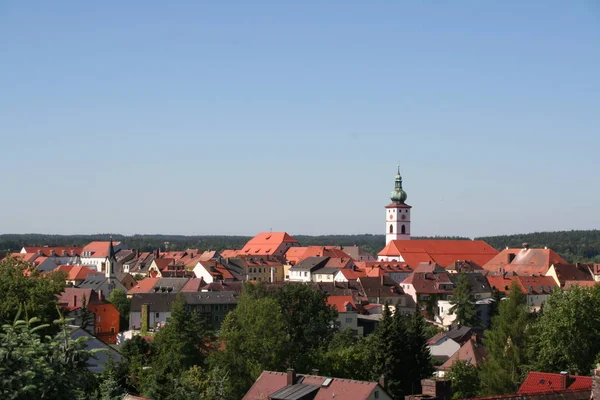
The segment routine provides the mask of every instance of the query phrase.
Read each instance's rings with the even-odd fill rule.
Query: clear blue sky
[[[102,233],[252,234],[270,229],[297,234],[384,233],[384,212],[398,162],[402,169],[416,235],[481,235],[600,227],[600,4],[597,0],[481,1],[97,1],[4,1],[0,1],[0,156],[1,185],[0,232]]]

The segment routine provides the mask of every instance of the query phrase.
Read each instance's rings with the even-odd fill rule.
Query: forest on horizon
[[[194,236],[178,235],[161,235],[157,234],[128,236],[116,234],[68,235],[34,234],[1,234],[0,239],[0,252],[18,252],[24,246],[82,246],[92,241],[108,240],[112,236],[114,240],[123,241],[128,248],[146,251],[158,248],[162,250],[181,250],[189,248],[204,250],[240,249],[251,237],[247,236],[203,235]],[[571,230],[573,231],[537,232],[525,234],[503,235],[480,237],[473,238],[485,241],[498,250],[502,250],[506,247],[521,247],[523,243],[529,243],[530,247],[537,248],[546,246],[555,251],[569,262],[591,262],[600,263],[600,230]],[[375,255],[385,246],[385,235],[360,234],[358,235],[321,235],[317,236],[303,235],[292,235],[299,241],[302,246],[321,245],[351,246],[357,245]],[[471,240],[466,237],[414,237],[413,240],[426,239],[448,239]]]

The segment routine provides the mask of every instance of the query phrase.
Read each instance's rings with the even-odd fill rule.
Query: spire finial
[[[400,166],[398,163],[397,168],[397,174],[400,175]]]

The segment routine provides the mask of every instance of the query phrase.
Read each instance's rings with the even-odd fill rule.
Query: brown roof
[[[498,253],[495,249],[485,242],[480,240],[393,240],[377,255],[382,256],[402,256],[405,262],[414,267],[421,262],[435,262],[445,267],[450,265],[458,261],[471,261],[478,265],[482,265],[486,263]]]
[[[156,285],[160,278],[156,277],[148,277],[137,282],[135,286],[128,290],[127,294],[132,295],[138,293],[147,293],[151,292]]]
[[[594,279],[587,264],[554,264],[551,268],[553,267],[556,273],[556,275],[561,286],[565,285],[566,281],[593,281]]]
[[[521,394],[525,393],[530,394],[550,391],[579,390],[592,390],[592,378],[589,376],[578,376],[574,375],[540,372],[534,372],[530,372],[521,385],[517,393]]]
[[[444,272],[425,273],[423,272],[415,272],[402,282],[402,284],[412,284],[416,293],[433,294],[449,294],[453,293],[454,285],[448,273]]]
[[[519,285],[523,294],[538,295],[550,294],[554,288],[558,286],[553,278],[549,276],[520,276],[510,275],[493,276],[488,275],[487,279],[491,288],[505,294],[509,292],[513,281],[516,281]]]
[[[384,393],[383,389],[375,382],[358,381],[349,379],[331,378],[321,376],[307,375],[298,375],[295,384],[298,384],[301,378],[301,384],[306,385],[313,385],[317,387],[318,391],[315,396],[310,398],[317,400],[329,400],[333,399],[356,400],[367,400],[376,389]],[[268,399],[270,395],[287,386],[287,374],[280,372],[263,371],[242,400],[261,400]],[[324,387],[323,383],[328,379],[330,379],[328,386]]]
[[[482,266],[484,269],[492,271],[501,271],[514,272],[520,275],[534,275],[532,274],[545,275],[552,264],[568,264],[565,260],[556,253],[550,249],[544,248],[511,248],[503,250]]]
[[[398,284],[388,276],[383,276],[381,277],[359,277],[357,281],[366,297],[374,298],[375,297],[398,297],[404,295],[404,292]]]
[[[483,361],[487,358],[487,352],[485,348],[482,344],[478,343],[475,338],[471,338],[461,346],[459,350],[452,355],[446,362],[439,367],[440,370],[448,370],[455,362],[459,360],[464,361],[476,367],[480,366]]]

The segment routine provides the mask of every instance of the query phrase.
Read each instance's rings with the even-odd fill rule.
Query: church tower
[[[109,248],[109,254],[106,259],[105,265],[106,265],[105,275],[108,281],[110,287],[114,287],[114,283],[117,279],[116,273],[116,269],[118,266],[118,262],[116,257],[116,253],[114,247],[112,237],[111,238]]]
[[[390,196],[392,202],[385,207],[386,211],[386,245],[393,240],[410,240],[410,211],[412,207],[405,203],[407,196],[406,192],[402,189],[402,179],[398,166],[398,171],[395,180],[395,187]]]

